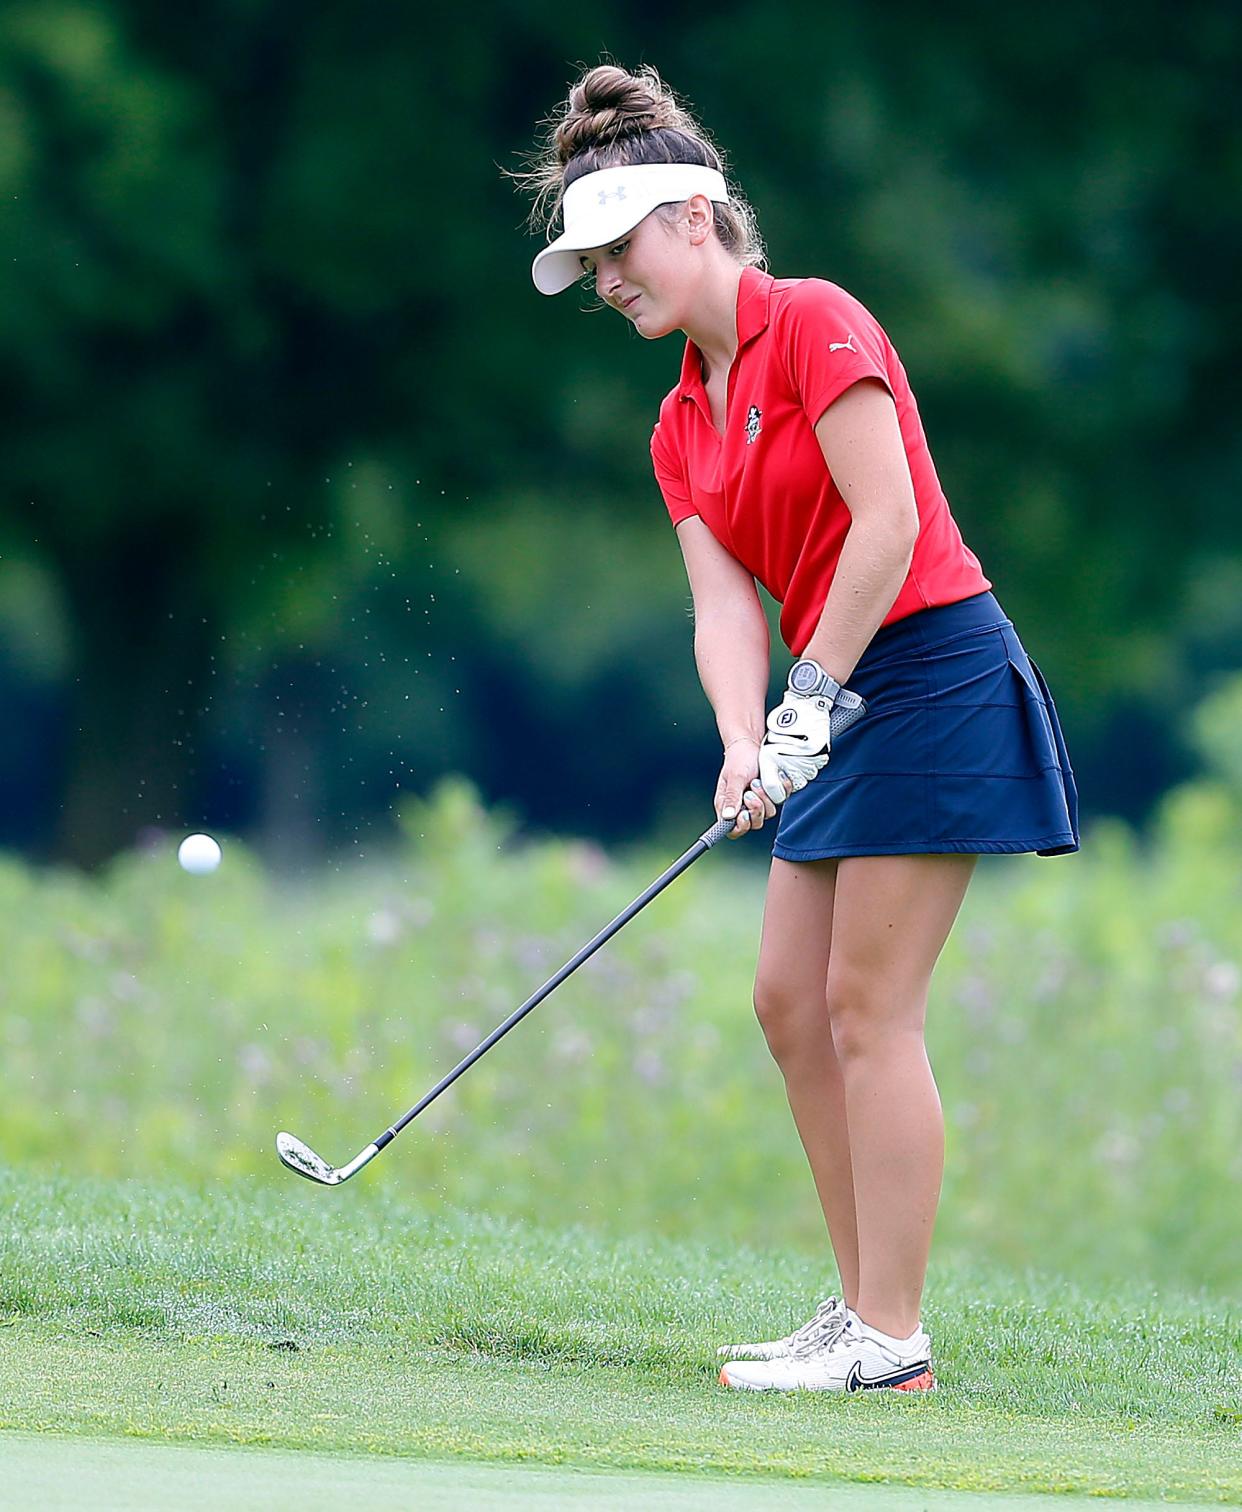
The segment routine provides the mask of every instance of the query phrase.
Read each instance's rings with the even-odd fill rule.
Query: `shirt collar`
[[[773,277],[754,267],[744,267],[739,281],[736,313],[739,353],[746,344],[768,326],[771,290],[775,281]],[[678,393],[680,399],[691,399],[697,394],[704,394],[701,354],[694,342],[687,338]]]

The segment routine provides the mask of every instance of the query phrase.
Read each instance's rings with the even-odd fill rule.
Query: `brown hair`
[[[528,157],[529,170],[506,174],[536,196],[528,221],[532,230],[548,232],[559,213],[565,189],[579,177],[599,169],[646,163],[693,163],[726,172],[723,156],[652,66],[643,66],[634,74],[612,63],[603,63],[585,70],[572,86],[563,107],[542,123],[549,128],[536,151]],[[753,208],[731,183],[728,204],[713,202],[715,232],[722,245],[740,264],[767,269],[767,259]],[[670,207],[658,207],[656,213],[671,219]]]

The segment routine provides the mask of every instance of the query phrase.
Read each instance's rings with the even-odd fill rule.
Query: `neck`
[[[695,301],[693,316],[683,327],[684,333],[701,352],[704,383],[712,376],[726,374],[737,352],[737,306],[741,267],[726,254],[724,260],[715,266],[704,282]]]

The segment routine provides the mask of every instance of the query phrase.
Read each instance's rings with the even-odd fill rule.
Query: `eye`
[[[615,245],[609,250],[612,257],[622,256],[630,244],[628,239]],[[580,254],[579,261],[583,273],[589,274],[593,271],[589,258]]]

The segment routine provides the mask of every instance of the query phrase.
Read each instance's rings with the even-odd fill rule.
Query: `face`
[[[601,300],[624,315],[645,339],[654,339],[684,327],[687,310],[691,302],[693,270],[688,252],[691,241],[685,219],[670,227],[654,210],[617,243],[584,251],[579,255],[586,283],[593,283]]]

